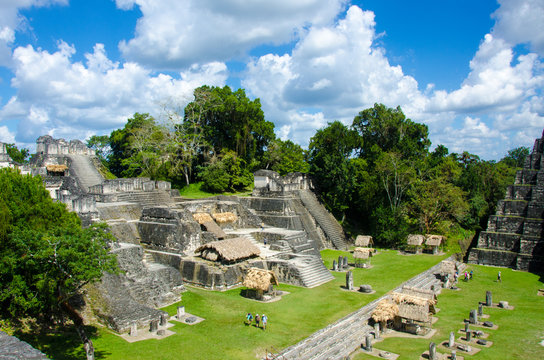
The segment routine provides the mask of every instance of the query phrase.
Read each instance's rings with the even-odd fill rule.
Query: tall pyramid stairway
[[[71,160],[70,173],[76,177],[80,185],[86,193],[88,192],[90,187],[94,185],[100,184],[105,180],[93,164],[90,156],[85,155],[67,154],[66,156]]]
[[[337,249],[342,250],[347,250],[347,245],[346,243],[343,229],[333,216],[327,211],[312,192],[308,190],[299,190],[299,195],[302,202],[316,221],[328,238]]]
[[[480,233],[477,244],[470,252],[468,261],[471,263],[510,267],[515,269],[539,272],[544,269],[544,243],[543,239],[544,221],[544,133],[542,138],[535,140],[533,151],[525,160],[524,168],[517,172],[514,184],[509,186],[506,192],[504,200],[499,201],[496,208],[496,214],[489,217],[487,230]]]

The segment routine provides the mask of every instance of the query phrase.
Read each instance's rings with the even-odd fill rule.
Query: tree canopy
[[[0,170],[0,259],[0,313],[3,319],[10,319],[15,322],[26,317],[32,317],[43,323],[48,323],[65,315],[69,316],[76,325],[82,325],[81,318],[69,303],[79,293],[85,284],[99,280],[104,272],[117,272],[117,263],[115,257],[109,251],[109,242],[113,239],[104,225],[98,225],[83,229],[77,215],[67,210],[64,204],[53,201],[44,186],[40,177],[22,175],[16,170],[6,168]]]

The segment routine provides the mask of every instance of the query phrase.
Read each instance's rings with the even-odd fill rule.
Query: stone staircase
[[[306,287],[311,288],[316,287],[334,279],[334,276],[327,270],[322,261],[320,257],[314,256],[299,256],[292,260],[292,261],[296,262],[300,277],[302,282]]]
[[[292,346],[285,349],[278,354],[278,358],[306,360],[345,359],[363,343],[364,336],[374,330],[367,324],[374,309],[381,300],[389,296],[388,293],[334,323],[316,332],[304,340]],[[425,271],[419,274],[398,286],[392,291],[401,291],[404,286],[413,287],[423,289],[430,289],[434,285],[441,285],[441,281],[434,275],[440,272],[441,266],[440,263]],[[439,290],[441,286],[436,286]]]
[[[301,200],[310,213],[335,247],[340,250],[347,250],[348,247],[345,240],[343,229],[333,216],[326,210],[311,191],[307,190],[299,190],[298,192]]]
[[[330,247],[327,243],[327,239],[323,235],[323,234],[318,232],[312,216],[306,207],[305,207],[300,198],[294,198],[290,200],[290,205],[293,209],[298,215],[303,229],[305,230],[308,235],[308,238],[315,240],[321,250]]]
[[[117,196],[117,202],[128,202],[137,203],[144,207],[148,207],[168,205],[174,203],[174,199],[170,195],[169,191],[160,190],[148,191],[150,192],[138,191],[119,193]]]
[[[315,247],[315,243],[309,240],[304,232],[301,232],[294,234],[286,236],[284,240],[288,242],[293,252],[299,254],[305,254],[317,256],[321,256]]]
[[[88,192],[90,187],[94,185],[100,184],[105,180],[102,176],[98,171],[92,162],[91,157],[85,155],[67,154],[66,156],[71,160],[70,173],[77,178],[80,185],[85,192]]]

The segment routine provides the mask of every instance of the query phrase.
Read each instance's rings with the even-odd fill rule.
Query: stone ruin
[[[489,218],[487,230],[480,233],[476,247],[470,250],[468,263],[509,267],[521,270],[539,272],[544,269],[544,242],[543,238],[544,222],[544,134],[540,139],[536,139],[532,152],[525,160],[523,169],[517,172],[514,184],[509,186],[506,192],[504,200],[499,201],[496,208],[496,214]]]
[[[256,268],[273,271],[280,282],[309,287],[317,286],[334,278],[324,266],[318,250],[326,248],[347,249],[345,234],[336,220],[319,202],[311,190],[311,181],[305,174],[297,173],[282,177],[273,171],[262,170],[255,173],[255,188],[252,197],[220,196],[198,200],[181,200],[178,192],[171,189],[168,182],[139,178],[105,180],[97,169],[100,165],[96,156],[79,141],[56,140],[46,135],[38,139],[37,153],[33,160],[32,173],[41,175],[52,197],[67,204],[69,209],[77,212],[86,226],[98,221],[106,222],[117,241],[112,250],[117,256],[121,274],[117,275],[106,274],[101,282],[87,291],[87,298],[94,313],[117,332],[128,332],[135,327],[145,328],[167,314],[156,309],[179,300],[185,283],[214,290],[224,290],[241,285],[248,268]],[[202,256],[198,250],[204,244],[241,237],[258,249],[260,255],[247,258],[238,258],[235,253],[228,256],[229,261],[213,261]],[[207,220],[199,221],[203,213]]]
[[[0,168],[9,167],[13,167],[13,161],[7,152],[6,145],[5,143],[1,142],[0,143]]]

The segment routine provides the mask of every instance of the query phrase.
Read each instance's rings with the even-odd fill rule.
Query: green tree
[[[307,173],[309,170],[309,166],[305,159],[305,155],[304,151],[300,145],[294,143],[290,140],[283,141],[280,139],[276,139],[270,143],[265,154],[263,163],[265,169],[271,168],[270,169],[277,172],[282,176],[288,173],[295,172],[300,172]]]
[[[310,173],[320,194],[321,199],[328,208],[339,218],[344,218],[345,212],[349,208],[354,189],[354,174],[355,170],[354,165],[351,161],[351,157],[358,144],[359,139],[356,132],[338,121],[330,123],[326,127],[317,131],[310,141],[307,160],[310,166]]]
[[[105,224],[82,229],[79,219],[75,213],[68,212],[64,204],[53,202],[39,177],[23,176],[16,170],[0,168],[0,217],[2,221],[0,227],[0,312],[3,318],[10,319],[15,322],[26,317],[32,317],[46,323],[66,315],[74,322],[77,331],[84,344],[88,357],[93,354],[92,341],[85,335],[82,318],[70,303],[80,292],[83,286],[100,279],[104,271],[115,273],[117,269],[116,259],[109,251],[109,243],[113,238],[106,230]]]
[[[427,155],[430,144],[428,137],[428,129],[426,125],[415,123],[405,117],[400,107],[395,109],[389,108],[382,104],[375,104],[373,108],[366,109],[362,111],[354,118],[352,126],[356,130],[362,138],[360,152],[367,160],[374,160],[378,157],[380,152],[394,152],[400,154],[406,159],[422,159]]]
[[[193,178],[193,170],[198,164],[198,160],[207,161],[212,154],[210,145],[205,136],[203,123],[206,112],[215,107],[219,106],[219,98],[212,93],[210,88],[204,86],[194,90],[194,100],[186,106],[183,112],[171,107],[166,109],[167,119],[168,124],[171,129],[167,139],[170,167],[170,177],[174,178],[180,173],[183,175],[186,185],[189,185]]]
[[[221,193],[227,191],[233,192],[243,190],[249,187],[253,182],[253,174],[248,170],[244,160],[233,151],[226,150],[226,152],[218,157],[213,158],[210,164],[202,170],[199,175],[201,180],[202,180],[204,189],[213,193]]]
[[[461,223],[465,217],[469,206],[465,199],[465,193],[458,187],[447,181],[446,176],[438,176],[436,178],[424,181],[419,181],[415,183],[410,192],[410,202],[409,209],[412,216],[417,219],[420,231],[426,234],[437,232],[445,234],[449,231],[452,224],[457,223]]]
[[[135,155],[134,134],[141,133],[140,129],[149,129],[155,126],[155,119],[148,114],[135,113],[133,117],[128,120],[123,129],[116,130],[111,133],[109,142],[111,149],[111,153],[108,158],[108,167],[111,172],[118,177],[126,177],[137,176],[141,174],[141,169],[137,165],[131,166],[130,161],[126,161]]]
[[[195,90],[195,94],[206,94],[202,97],[195,97],[195,101],[188,104],[185,111],[186,117],[193,113],[193,109],[196,108],[200,118],[206,140],[212,145],[215,153],[221,153],[224,149],[234,151],[248,163],[253,159],[261,160],[268,145],[275,137],[273,123],[265,120],[259,99],[251,100],[247,97],[243,89],[239,89],[233,92],[228,85],[222,88],[204,86]]]
[[[4,145],[6,145],[6,150],[11,159],[16,162],[21,164],[26,163],[28,162],[28,158],[30,154],[30,152],[27,148],[23,148],[19,149],[15,144],[8,144],[10,143]]]
[[[529,154],[530,152],[528,147],[518,147],[511,150],[509,150],[507,155],[502,159],[501,158],[501,162],[503,162],[510,167],[515,167],[522,168],[524,165],[525,160]]]
[[[107,165],[107,159],[111,153],[110,138],[108,135],[92,135],[87,142],[87,146],[95,151],[95,153],[100,160]]]

